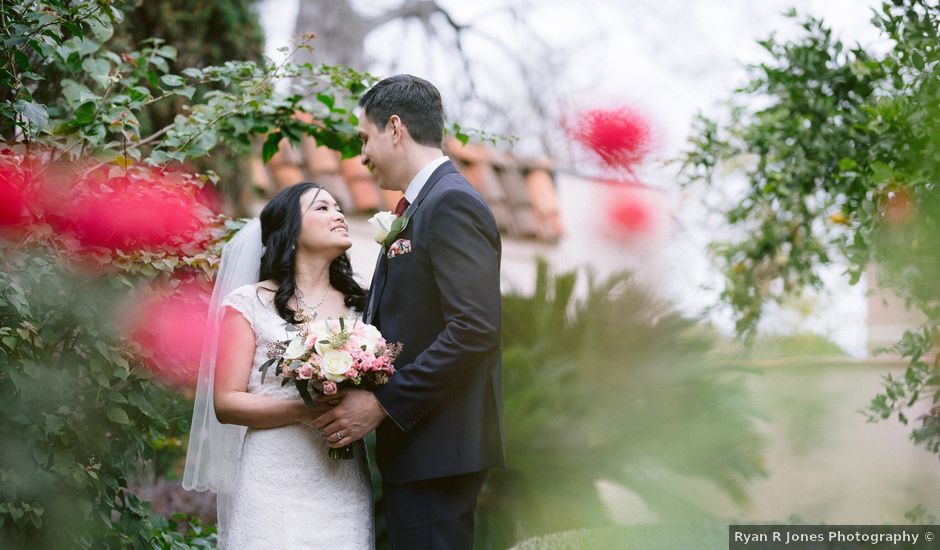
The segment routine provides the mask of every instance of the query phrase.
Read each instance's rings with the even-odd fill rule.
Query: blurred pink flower
[[[105,185],[106,192],[85,192],[79,188],[66,206],[61,207],[53,225],[57,230],[70,234],[86,247],[102,247],[117,250],[155,249],[166,250],[176,250],[183,246],[196,244],[198,232],[204,228],[204,224],[198,213],[199,206],[194,197],[183,188],[162,187],[158,182],[134,182],[127,186],[122,178],[116,178]]]
[[[607,204],[607,224],[615,235],[623,237],[631,237],[650,232],[653,228],[655,223],[655,216],[651,206],[644,198],[636,193],[628,191],[621,191],[613,194]]]
[[[23,222],[27,216],[27,201],[26,197],[27,187],[27,178],[17,168],[6,163],[0,163],[0,227],[14,226]]]
[[[130,314],[125,324],[127,337],[141,347],[140,360],[161,380],[176,386],[182,386],[191,382],[197,373],[204,339],[206,335],[207,316],[210,293],[203,285],[195,283],[185,283],[169,295],[154,290],[144,297]]]

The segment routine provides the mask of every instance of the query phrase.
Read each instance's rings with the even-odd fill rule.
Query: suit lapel
[[[373,325],[386,283],[387,269],[387,252],[383,246],[377,260],[367,307],[367,322]],[[414,202],[410,204],[404,215],[412,219],[409,225],[413,226],[413,219],[417,214],[418,209],[431,189],[444,175],[458,172],[449,159],[434,170]]]
[[[373,324],[373,318],[377,301],[377,296],[380,292],[379,287],[384,285],[384,273],[385,269],[383,265],[386,257],[383,246],[377,258],[370,287],[364,321],[369,324]]]

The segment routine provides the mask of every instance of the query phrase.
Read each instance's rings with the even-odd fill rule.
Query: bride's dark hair
[[[297,241],[301,231],[303,212],[300,203],[300,196],[311,189],[324,190],[321,186],[306,181],[281,190],[265,207],[260,214],[264,251],[261,258],[260,280],[274,280],[278,285],[275,294],[274,303],[279,315],[289,323],[296,323],[295,312],[289,305],[289,301],[296,294],[295,263]],[[331,262],[329,269],[329,281],[331,286],[344,294],[346,306],[362,312],[365,308],[366,292],[354,279],[351,265],[348,254],[344,253]]]

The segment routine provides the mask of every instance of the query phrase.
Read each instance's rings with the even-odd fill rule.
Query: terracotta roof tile
[[[463,145],[453,138],[445,142],[445,151],[468,180],[481,194],[490,206],[501,232],[508,237],[534,238],[547,241],[556,241],[563,233],[559,208],[551,162],[543,160],[523,162],[478,143]],[[361,164],[361,158],[340,159],[339,153],[315,144],[315,140],[305,137],[298,148],[290,147],[286,139],[281,142],[278,152],[265,167],[256,156],[250,160],[251,182],[271,195],[278,190],[302,181],[312,181],[323,185],[350,214],[361,213],[368,214],[378,210],[393,210],[401,196],[400,192],[383,190],[378,187],[368,169]]]

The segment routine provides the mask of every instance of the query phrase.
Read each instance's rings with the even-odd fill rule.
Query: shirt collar
[[[447,156],[442,156],[426,164],[414,177],[406,188],[404,195],[409,204],[414,203],[433,172],[441,165],[445,162],[449,160]]]

